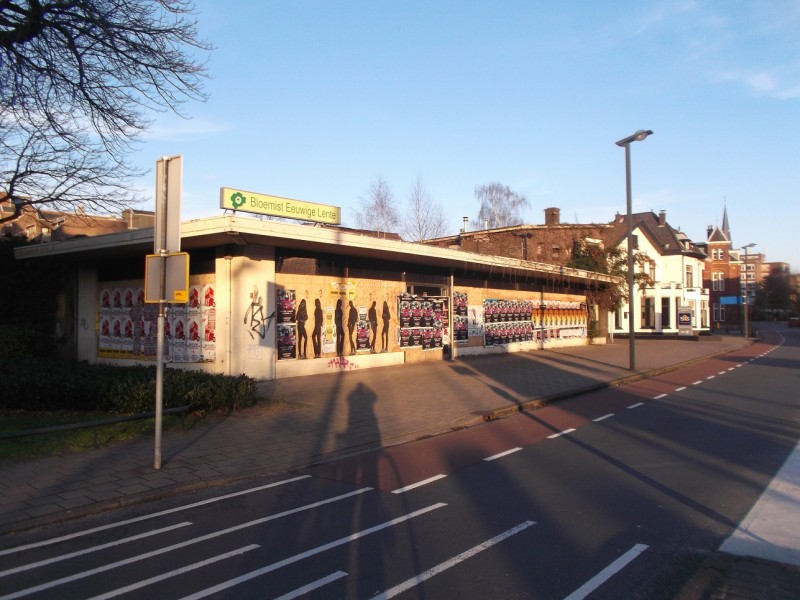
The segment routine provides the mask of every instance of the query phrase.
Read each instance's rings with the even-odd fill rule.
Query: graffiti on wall
[[[250,301],[245,311],[243,322],[248,329],[248,333],[253,341],[257,337],[263,340],[275,316],[274,310],[270,315],[265,317],[265,309],[263,303],[263,298],[259,292],[257,285],[254,285],[249,296]]]

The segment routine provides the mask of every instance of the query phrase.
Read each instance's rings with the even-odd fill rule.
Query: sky
[[[228,187],[341,207],[343,225],[353,226],[371,185],[379,176],[389,184],[402,214],[412,184],[418,177],[446,216],[447,234],[458,233],[464,217],[477,218],[476,187],[496,181],[527,197],[530,206],[520,215],[526,224],[544,224],[544,208],[560,207],[562,223],[607,223],[626,210],[624,150],[614,143],[640,129],[651,129],[654,135],[630,146],[633,212],[666,210],[668,223],[696,242],[705,242],[708,226],[720,225],[726,208],[734,247],[755,243],[751,250],[800,271],[800,0],[634,0],[420,1],[196,0],[199,35],[215,47],[207,56],[209,100],[184,104],[187,119],[160,113],[131,159],[151,172],[135,184],[152,198],[154,162],[161,156],[183,155],[182,220],[219,215],[219,188]]]

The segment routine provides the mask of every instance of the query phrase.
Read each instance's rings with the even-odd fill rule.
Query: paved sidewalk
[[[86,452],[29,460],[0,461],[0,534],[192,490],[261,475],[277,474],[318,462],[435,435],[595,389],[653,375],[695,361],[743,348],[751,342],[735,335],[696,340],[636,340],[636,372],[628,371],[629,347],[625,339],[612,344],[486,356],[296,378],[260,383],[259,390],[264,396],[283,401],[278,407],[253,407],[187,431],[165,433],[162,445],[162,470],[153,469],[153,439],[118,443]],[[751,563],[718,553],[728,583]],[[765,578],[774,564],[765,562],[758,570]],[[789,570],[789,586],[798,581],[796,571]],[[718,563],[710,563],[703,573],[708,574]],[[736,597],[727,592],[713,598]]]
[[[153,469],[154,444],[152,438],[123,442],[80,453],[70,453],[38,459],[0,461],[0,533],[95,512],[195,488],[210,486],[256,475],[276,474],[317,462],[378,447],[397,444],[480,423],[487,417],[503,416],[522,407],[580,393],[587,390],[668,369],[682,363],[733,350],[749,343],[740,337],[722,337],[699,341],[677,340],[636,340],[637,372],[628,371],[629,347],[625,340],[613,344],[484,356],[285,379],[258,384],[260,394],[284,402],[280,409],[259,407],[243,410],[184,432],[165,432],[162,442],[162,470]]]

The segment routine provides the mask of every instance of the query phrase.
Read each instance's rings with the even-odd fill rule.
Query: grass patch
[[[0,459],[11,459],[34,458],[69,452],[80,452],[109,445],[116,442],[154,435],[154,418],[148,418],[139,420],[71,430],[47,433],[11,439],[0,439]],[[109,419],[115,416],[105,413],[65,411],[52,412],[46,411],[1,411],[0,416],[0,433],[14,432]],[[204,412],[189,412],[185,416],[175,415],[164,415],[162,423],[162,431],[172,431],[192,428],[204,419]]]

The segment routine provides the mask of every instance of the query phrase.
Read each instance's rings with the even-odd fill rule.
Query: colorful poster
[[[335,310],[333,306],[327,306],[323,308],[324,318],[322,337],[322,353],[335,353],[336,349],[336,335],[334,317]]]
[[[216,336],[215,332],[216,326],[216,307],[209,308],[204,306],[202,316],[202,328],[201,353],[202,360],[214,362],[216,358]]]
[[[170,353],[173,362],[186,362],[186,323],[185,316],[181,315],[170,319],[171,326]]]
[[[278,289],[277,308],[277,323],[294,323],[295,319],[296,301],[295,290]]]
[[[367,316],[367,306],[360,306],[358,309],[358,316],[356,336],[356,347],[358,352],[370,352],[370,325]]]
[[[453,309],[456,316],[467,316],[468,308],[468,294],[461,292],[453,292],[453,301],[454,305]]]
[[[202,286],[198,285],[189,285],[188,298],[186,305],[187,309],[187,314],[193,316],[199,315],[201,311],[202,301]]]
[[[279,323],[277,326],[278,340],[278,360],[292,359],[296,358],[296,325],[293,323]]]

